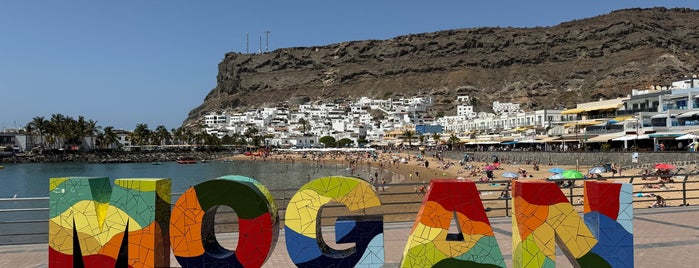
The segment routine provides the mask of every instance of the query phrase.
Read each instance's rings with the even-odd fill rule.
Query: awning
[[[623,141],[639,139],[648,139],[649,137],[649,135],[645,134],[643,135],[625,135],[617,138],[613,138],[612,141]]]
[[[574,108],[576,109],[572,109],[564,110],[560,113],[562,114],[577,114],[585,111],[584,109]]]
[[[602,123],[602,121],[598,121],[596,120],[594,121],[579,121],[571,122],[564,124],[564,127],[583,126],[587,126],[594,125],[601,123]]]
[[[580,107],[585,111],[587,112],[601,110],[609,110],[614,109],[614,110],[618,109],[623,106],[623,103],[600,103],[602,104],[591,105],[587,107]]]
[[[496,144],[500,144],[500,142],[494,141],[473,141],[466,144],[473,145],[471,144],[485,145],[489,144],[491,145]]]
[[[544,140],[529,139],[520,141],[518,142],[522,143],[542,143],[546,142]]]
[[[610,133],[608,134],[604,134],[591,138],[590,138],[586,141],[589,143],[604,143],[609,141],[610,140],[624,136],[626,135],[623,133]]]
[[[691,116],[699,115],[699,111],[688,111],[690,112],[686,112],[679,115],[676,117],[680,118],[693,117]]]
[[[685,134],[683,133],[654,133],[647,135],[651,138],[666,138],[664,137],[673,138],[679,137]]]
[[[634,117],[632,116],[618,116],[612,119],[616,121],[618,122],[621,122],[626,120],[631,119]]]
[[[658,114],[651,116],[652,119],[663,118],[667,118],[667,114],[665,113],[660,113],[662,114]]]

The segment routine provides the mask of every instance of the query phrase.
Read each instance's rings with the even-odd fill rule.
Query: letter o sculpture
[[[170,236],[172,250],[177,260],[182,267],[261,267],[272,252],[276,243],[279,232],[279,221],[277,207],[271,194],[268,189],[254,179],[242,176],[225,176],[217,179],[203,182],[185,191],[174,205],[170,222]],[[239,233],[244,235],[239,236],[236,251],[231,251],[221,246],[216,239],[214,228],[214,219],[217,208],[223,204],[233,209],[239,218]]]

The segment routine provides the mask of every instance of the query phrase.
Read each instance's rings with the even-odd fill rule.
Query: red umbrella
[[[664,163],[660,163],[655,165],[655,169],[662,170],[671,170],[676,168],[676,166],[669,164]]]

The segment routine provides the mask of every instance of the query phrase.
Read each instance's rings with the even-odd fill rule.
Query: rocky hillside
[[[520,103],[526,109],[573,107],[578,102],[626,96],[634,89],[645,88],[651,85],[666,85],[675,80],[699,72],[699,10],[654,8],[620,10],[605,15],[562,23],[551,27],[523,28],[470,28],[400,36],[387,40],[354,41],[318,47],[284,48],[262,54],[227,53],[218,67],[217,86],[211,90],[201,105],[190,112],[184,125],[193,125],[206,113],[226,110],[239,111],[252,106],[271,106],[281,102],[303,98],[312,100],[356,99],[362,96],[378,98],[431,95],[436,101],[435,114],[455,114],[455,99],[457,95],[470,95],[477,111],[487,110],[493,101]]]

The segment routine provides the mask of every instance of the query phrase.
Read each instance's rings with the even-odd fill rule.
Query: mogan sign
[[[52,178],[50,182],[49,267],[169,267],[171,250],[182,267],[261,267],[272,253],[279,233],[278,210],[270,191],[256,180],[241,176],[226,176],[204,182],[188,189],[170,209],[171,179],[117,179],[113,188],[108,178]],[[555,263],[555,243],[559,245],[571,261],[581,267],[634,267],[633,249],[631,184],[590,181],[585,181],[584,214],[582,219],[555,183],[542,181],[514,181],[513,186],[513,263],[515,267],[553,267]],[[337,243],[356,243],[351,249],[337,250],[327,245],[321,235],[319,210],[331,201],[343,204],[352,211],[381,205],[378,195],[370,184],[359,178],[334,176],[315,179],[301,187],[288,203],[285,216],[285,237],[288,254],[295,265],[301,267],[381,267],[384,263],[383,220],[381,216],[356,216],[339,218],[335,225]],[[431,181],[403,252],[401,267],[506,267],[474,182],[455,179],[437,179]],[[216,208],[222,205],[232,207],[239,218],[239,237],[236,249],[231,251],[220,246],[215,237],[214,222]],[[449,226],[455,215],[460,234],[448,234]]]

